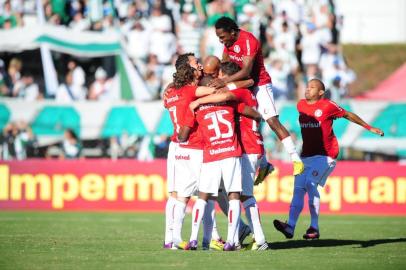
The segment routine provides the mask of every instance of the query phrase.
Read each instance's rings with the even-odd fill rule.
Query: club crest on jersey
[[[318,109],[314,112],[314,114],[317,118],[318,117],[322,116],[323,112],[322,114],[322,110]]]
[[[233,49],[235,53],[239,53],[241,50],[239,46],[240,45],[235,45]]]

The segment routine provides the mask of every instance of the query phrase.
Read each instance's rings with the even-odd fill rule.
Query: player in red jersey
[[[197,239],[200,223],[204,214],[208,198],[212,196],[216,197],[220,186],[220,181],[223,180],[224,187],[229,196],[229,205],[228,218],[229,222],[227,240],[223,250],[229,251],[234,250],[236,242],[240,215],[240,193],[242,189],[241,176],[241,168],[240,157],[242,153],[241,147],[238,141],[235,126],[235,114],[237,111],[254,118],[259,118],[260,116],[256,111],[242,103],[238,105],[234,103],[218,103],[204,105],[197,108],[196,117],[204,142],[203,157],[203,161],[199,186],[199,198],[196,202],[192,214],[192,232],[189,244],[190,249],[197,249]],[[187,138],[187,131],[184,135],[182,131],[178,134],[180,140]]]
[[[190,197],[197,187],[202,159],[202,141],[201,137],[197,131],[197,126],[192,127],[188,141],[181,144],[177,143],[177,135],[181,127],[186,124],[184,118],[185,111],[189,112],[188,106],[190,102],[199,97],[213,92],[215,88],[201,87],[195,86],[198,80],[201,76],[201,66],[193,54],[184,54],[179,56],[176,62],[176,72],[174,75],[174,86],[167,91],[164,100],[164,106],[169,112],[174,129],[169,148],[167,162],[167,179],[168,191],[170,195],[166,205],[166,211],[165,248],[182,248],[187,245],[181,241],[181,232],[186,205]]]
[[[239,122],[238,137],[241,143],[243,154],[241,159],[242,169],[242,191],[241,198],[245,211],[247,219],[254,234],[255,240],[248,248],[252,250],[266,250],[268,247],[261,225],[259,211],[257,203],[253,194],[254,178],[260,161],[264,154],[263,139],[258,129],[259,125],[259,121],[240,115]],[[206,96],[193,101],[189,106],[192,111],[200,105],[204,104],[231,101],[232,100],[244,103],[252,108],[256,109],[258,104],[254,96],[248,89],[240,88],[224,93],[219,93]],[[225,78],[238,72],[240,68],[236,63],[230,62],[221,63],[220,70],[220,78]]]
[[[266,71],[259,41],[249,32],[239,29],[238,25],[231,19],[227,17],[222,17],[215,23],[216,34],[224,45],[223,57],[222,61],[231,61],[236,63],[241,67],[240,71],[233,75],[222,79],[216,79],[212,85],[217,88],[228,86],[231,89],[236,89],[235,85],[231,82],[248,78],[252,78],[255,82],[253,92],[258,102],[258,110],[264,119],[282,142],[286,150],[290,155],[294,165],[293,172],[294,175],[300,174],[304,168],[303,164],[295,148],[294,144],[290,135],[286,128],[280,123],[274,102],[272,90],[272,83],[270,75]],[[269,170],[267,163],[261,164],[261,170]],[[264,177],[258,181],[262,181]]]
[[[380,136],[384,136],[383,131],[378,128],[372,127],[355,114],[345,110],[333,102],[324,98],[325,88],[323,83],[317,79],[313,79],[309,81],[305,94],[305,99],[300,100],[297,105],[299,113],[299,119],[303,141],[303,147],[301,156],[305,166],[304,173],[295,177],[294,192],[290,207],[289,216],[287,223],[278,220],[274,220],[274,225],[277,230],[281,232],[288,238],[292,238],[294,234],[295,225],[303,208],[305,192],[308,194],[308,201],[311,218],[311,223],[303,238],[308,239],[317,239],[320,237],[318,221],[320,201],[320,196],[316,186],[324,186],[328,176],[334,169],[339,150],[338,142],[333,131],[333,120],[343,117],[354,123],[355,123]]]

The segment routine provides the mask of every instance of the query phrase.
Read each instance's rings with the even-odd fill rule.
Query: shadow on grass
[[[271,249],[275,250],[282,249],[289,249],[309,247],[329,247],[351,245],[360,245],[354,248],[366,248],[382,244],[402,242],[406,242],[406,238],[391,238],[389,239],[384,239],[362,240],[352,240],[330,239],[308,240],[293,240],[282,242],[271,242],[270,245]]]

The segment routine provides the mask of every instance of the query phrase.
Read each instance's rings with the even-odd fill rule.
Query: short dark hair
[[[324,84],[321,80],[317,78],[312,78],[314,79],[309,80],[309,82],[314,81],[318,82],[319,85],[321,90],[326,91],[325,85]]]
[[[210,75],[205,75],[199,82],[199,86],[208,86],[211,81],[212,83],[212,81],[214,78]]]
[[[240,66],[237,64],[233,62],[224,62],[220,64],[220,70],[225,74],[229,76],[230,76],[236,73],[241,70]]]
[[[215,26],[216,29],[222,29],[226,32],[230,33],[233,31],[238,31],[239,29],[239,28],[235,21],[229,17],[223,16],[216,21]]]

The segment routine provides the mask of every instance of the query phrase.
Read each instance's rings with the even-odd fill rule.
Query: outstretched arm
[[[228,91],[226,92],[218,93],[205,96],[206,97],[202,97],[190,103],[189,108],[193,111],[200,105],[204,104],[213,103],[218,103],[232,100],[236,100],[236,97],[232,92]]]
[[[244,57],[243,58],[243,65],[241,69],[241,70],[234,74],[225,78],[220,79],[220,78],[215,79],[211,82],[210,86],[217,87],[215,88],[220,88],[224,87],[227,83],[232,82],[240,81],[249,78],[252,70],[255,58],[246,56]]]
[[[382,136],[384,136],[384,132],[381,129],[373,127],[368,124],[357,115],[357,114],[350,112],[347,111],[344,116],[346,119],[361,126],[375,134]]]
[[[260,121],[262,118],[261,114],[257,111],[251,107],[246,105],[245,105],[242,111],[241,110],[241,115],[251,118],[257,121]]]
[[[233,90],[239,88],[248,88],[254,85],[254,80],[252,79],[246,79],[248,80],[244,80],[233,82],[227,83],[226,87],[230,90]]]

